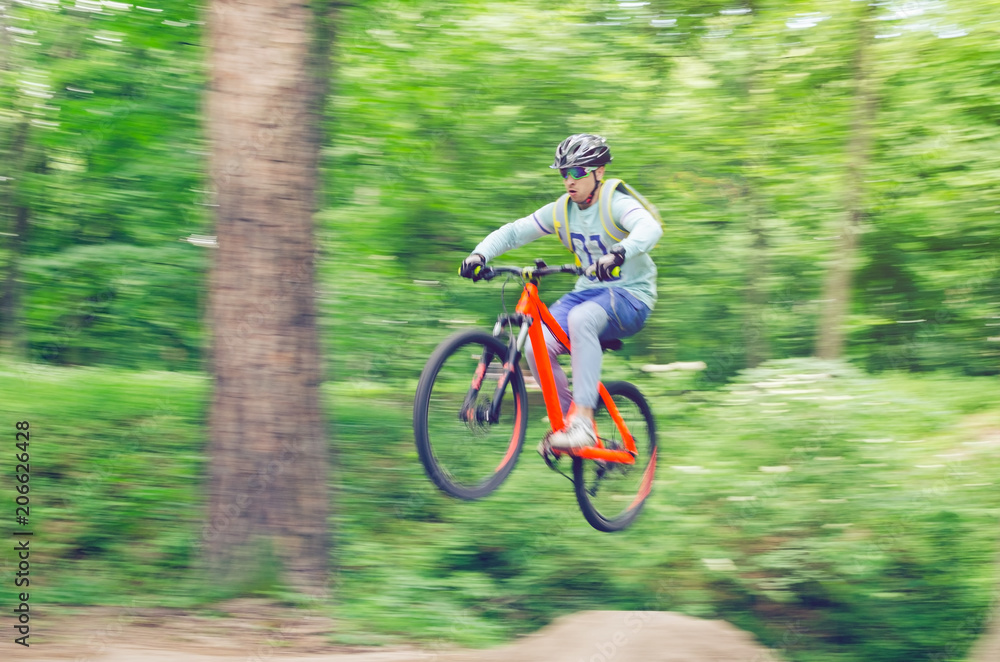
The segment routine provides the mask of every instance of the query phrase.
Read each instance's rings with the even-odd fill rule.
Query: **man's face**
[[[564,179],[564,185],[571,199],[578,204],[584,204],[593,191],[596,183],[596,182],[603,178],[605,167],[601,166],[596,170],[589,173],[583,178],[576,180],[569,176]]]

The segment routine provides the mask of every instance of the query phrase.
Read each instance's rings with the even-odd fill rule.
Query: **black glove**
[[[480,280],[480,276],[482,269],[486,262],[485,256],[477,253],[473,253],[462,262],[459,271],[459,275],[465,278],[471,278],[474,282]]]
[[[596,261],[596,272],[597,278],[601,281],[607,281],[620,278],[620,266],[625,262],[625,249],[619,244],[615,244],[611,248],[609,253],[602,256]]]

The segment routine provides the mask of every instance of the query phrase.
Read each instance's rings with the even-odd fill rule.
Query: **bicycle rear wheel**
[[[595,460],[573,459],[575,491],[579,505],[587,521],[597,530],[608,532],[619,531],[630,525],[639,513],[651,490],[655,472],[657,450],[655,424],[649,405],[637,387],[627,382],[610,382],[605,385],[635,442],[637,453],[635,464],[631,465]],[[622,435],[602,400],[594,411],[598,437],[606,448],[621,450],[626,448]]]
[[[469,500],[481,498],[493,492],[513,470],[523,445],[527,427],[527,394],[519,366],[515,365],[508,384],[502,392],[498,419],[490,423],[490,411],[503,370],[508,348],[503,342],[483,331],[465,330],[452,336],[441,343],[429,359],[421,375],[415,398],[413,424],[418,454],[428,476],[442,491],[457,498]]]

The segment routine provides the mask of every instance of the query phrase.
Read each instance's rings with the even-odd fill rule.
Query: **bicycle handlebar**
[[[573,264],[555,266],[535,266],[521,267],[499,266],[483,266],[480,277],[484,280],[491,280],[501,274],[511,274],[519,276],[526,280],[543,276],[561,273],[567,273],[577,275],[583,275],[585,271],[583,268]]]

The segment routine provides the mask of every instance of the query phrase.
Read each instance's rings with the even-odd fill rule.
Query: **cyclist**
[[[557,147],[552,168],[560,171],[568,197],[565,206],[549,203],[530,215],[507,224],[488,235],[461,264],[461,276],[477,280],[482,266],[498,256],[545,235],[554,234],[572,249],[581,265],[587,265],[587,273],[578,279],[573,290],[550,307],[550,311],[570,338],[574,391],[570,392],[568,380],[555,358],[567,349],[545,328],[545,336],[563,412],[568,413],[571,401],[575,409],[564,430],[553,432],[548,441],[553,448],[568,450],[595,445],[593,414],[597,403],[602,357],[601,341],[624,338],[635,334],[642,328],[656,301],[656,268],[649,254],[662,234],[661,226],[639,201],[619,189],[602,191],[602,179],[612,155],[604,137],[591,134],[574,134],[562,141]],[[611,195],[612,227],[607,227],[597,204],[606,195]],[[527,356],[532,372],[537,375],[535,358],[529,343]]]

